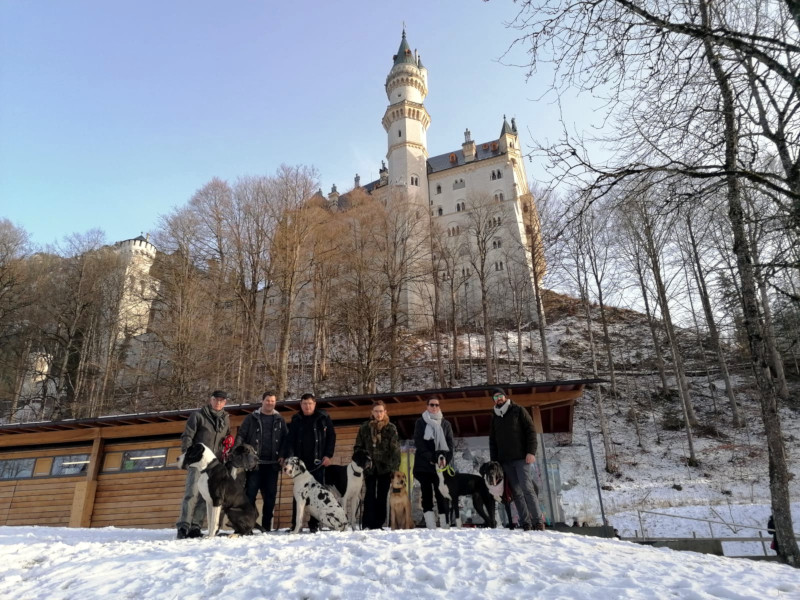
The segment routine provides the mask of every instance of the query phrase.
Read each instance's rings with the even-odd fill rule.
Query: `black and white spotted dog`
[[[328,486],[334,488],[341,498],[341,502],[351,528],[355,531],[358,520],[358,509],[364,485],[364,471],[370,469],[372,463],[370,455],[361,449],[353,453],[352,461],[346,465],[331,465],[325,468],[325,481]]]
[[[302,460],[293,456],[285,461],[282,469],[284,474],[292,478],[293,482],[293,495],[296,505],[296,517],[294,533],[299,533],[302,527],[303,519],[306,510],[324,526],[334,530],[343,531],[347,526],[348,522],[344,510],[329,489],[316,481],[306,468]]]
[[[254,528],[262,529],[256,524],[258,513],[244,493],[244,489],[232,478],[228,470],[216,457],[213,451],[203,444],[195,444],[177,459],[177,466],[186,469],[192,468],[200,470],[200,476],[198,480],[198,491],[206,502],[208,530],[208,537],[215,537],[219,528],[220,518],[223,512],[232,525],[235,532],[240,535],[251,535]]]

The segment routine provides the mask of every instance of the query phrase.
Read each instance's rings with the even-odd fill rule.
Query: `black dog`
[[[203,444],[195,444],[177,459],[179,468],[197,468],[201,474],[198,481],[198,490],[206,502],[208,527],[208,537],[214,537],[219,527],[221,515],[224,513],[232,525],[236,534],[243,535],[251,535],[254,528],[264,531],[256,524],[258,512],[245,495],[243,488],[234,481],[227,469],[216,457],[212,450]]]
[[[325,468],[325,481],[328,486],[335,489],[342,498],[341,502],[347,516],[348,522],[354,531],[356,527],[358,508],[364,483],[363,471],[370,469],[372,463],[371,458],[367,452],[360,450],[354,453],[351,462],[347,465],[331,465]]]
[[[459,496],[470,496],[476,511],[483,521],[483,525],[492,528],[496,527],[495,509],[496,505],[494,497],[490,493],[486,484],[482,477],[474,474],[456,473],[448,463],[445,455],[440,454],[437,463],[437,472],[440,482],[439,489],[443,496],[449,500],[450,508],[450,514],[448,520],[451,524],[460,527]]]
[[[229,455],[225,464],[228,469],[231,476],[237,483],[244,487],[245,483],[245,472],[257,469],[259,462],[258,455],[253,447],[248,444],[241,444],[233,449]]]
[[[511,510],[511,504],[512,498],[510,489],[505,479],[504,472],[500,463],[493,461],[482,464],[479,471],[487,487],[496,503],[502,504],[507,518],[508,528],[513,529],[514,527]]]

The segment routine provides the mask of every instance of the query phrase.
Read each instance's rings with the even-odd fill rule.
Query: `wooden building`
[[[184,487],[185,471],[169,466],[180,455],[180,437],[191,410],[74,420],[7,425],[0,427],[0,525],[45,525],[50,526],[172,528],[178,518]],[[326,410],[334,420],[337,436],[335,462],[341,464],[349,462],[359,424],[369,418],[373,399],[382,399],[403,440],[412,438],[415,421],[425,409],[428,397],[436,396],[441,400],[443,415],[452,423],[456,437],[487,436],[490,418],[492,385],[373,395],[319,398],[316,407]],[[574,402],[582,395],[584,387],[599,380],[571,380],[567,381],[500,385],[515,402],[531,410],[537,432],[571,434]],[[291,518],[291,483],[281,475],[274,527],[287,527]],[[257,403],[227,407],[234,432],[246,415],[261,405]],[[299,408],[299,401],[279,403],[277,409],[288,422]]]

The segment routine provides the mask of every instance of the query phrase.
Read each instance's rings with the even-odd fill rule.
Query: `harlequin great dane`
[[[302,460],[296,457],[291,457],[284,462],[283,473],[293,479],[293,494],[296,506],[296,516],[294,533],[299,533],[302,527],[304,514],[307,507],[312,516],[318,520],[320,524],[334,530],[343,531],[347,526],[348,522],[344,510],[330,490],[315,480],[306,468]]]
[[[203,444],[199,443],[192,446],[177,459],[177,466],[184,469],[193,468],[200,470],[198,482],[198,491],[205,501],[207,510],[208,537],[214,537],[219,529],[220,517],[223,512],[232,525],[235,533],[242,535],[251,535],[254,528],[262,529],[256,524],[258,512],[245,495],[242,487],[236,483],[226,468],[216,457],[213,451]]]
[[[364,471],[371,468],[372,461],[368,453],[362,450],[354,451],[351,462],[347,465],[331,465],[325,468],[325,480],[329,487],[334,487],[341,497],[341,502],[351,528],[355,531],[358,520],[358,509],[364,485]]]

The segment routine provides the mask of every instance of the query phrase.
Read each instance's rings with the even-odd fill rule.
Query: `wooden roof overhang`
[[[317,398],[317,406],[327,411],[337,425],[358,424],[369,418],[373,401],[379,399],[384,401],[392,421],[397,424],[402,439],[411,439],[415,421],[425,409],[428,398],[435,396],[441,400],[443,415],[452,423],[456,437],[487,435],[492,405],[490,398],[495,387],[503,388],[515,403],[534,409],[534,416],[541,415],[540,426],[543,433],[571,432],[574,401],[583,394],[584,386],[602,382],[598,378],[562,381],[521,383],[434,389],[394,393]],[[102,417],[98,418],[16,424],[0,426],[0,448],[16,448],[40,445],[55,445],[90,441],[95,439],[116,440],[173,435],[182,433],[188,416],[197,408],[175,411]],[[226,406],[233,426],[238,426],[246,415],[259,407],[260,403]],[[277,409],[288,421],[299,409],[299,400],[278,403]]]

